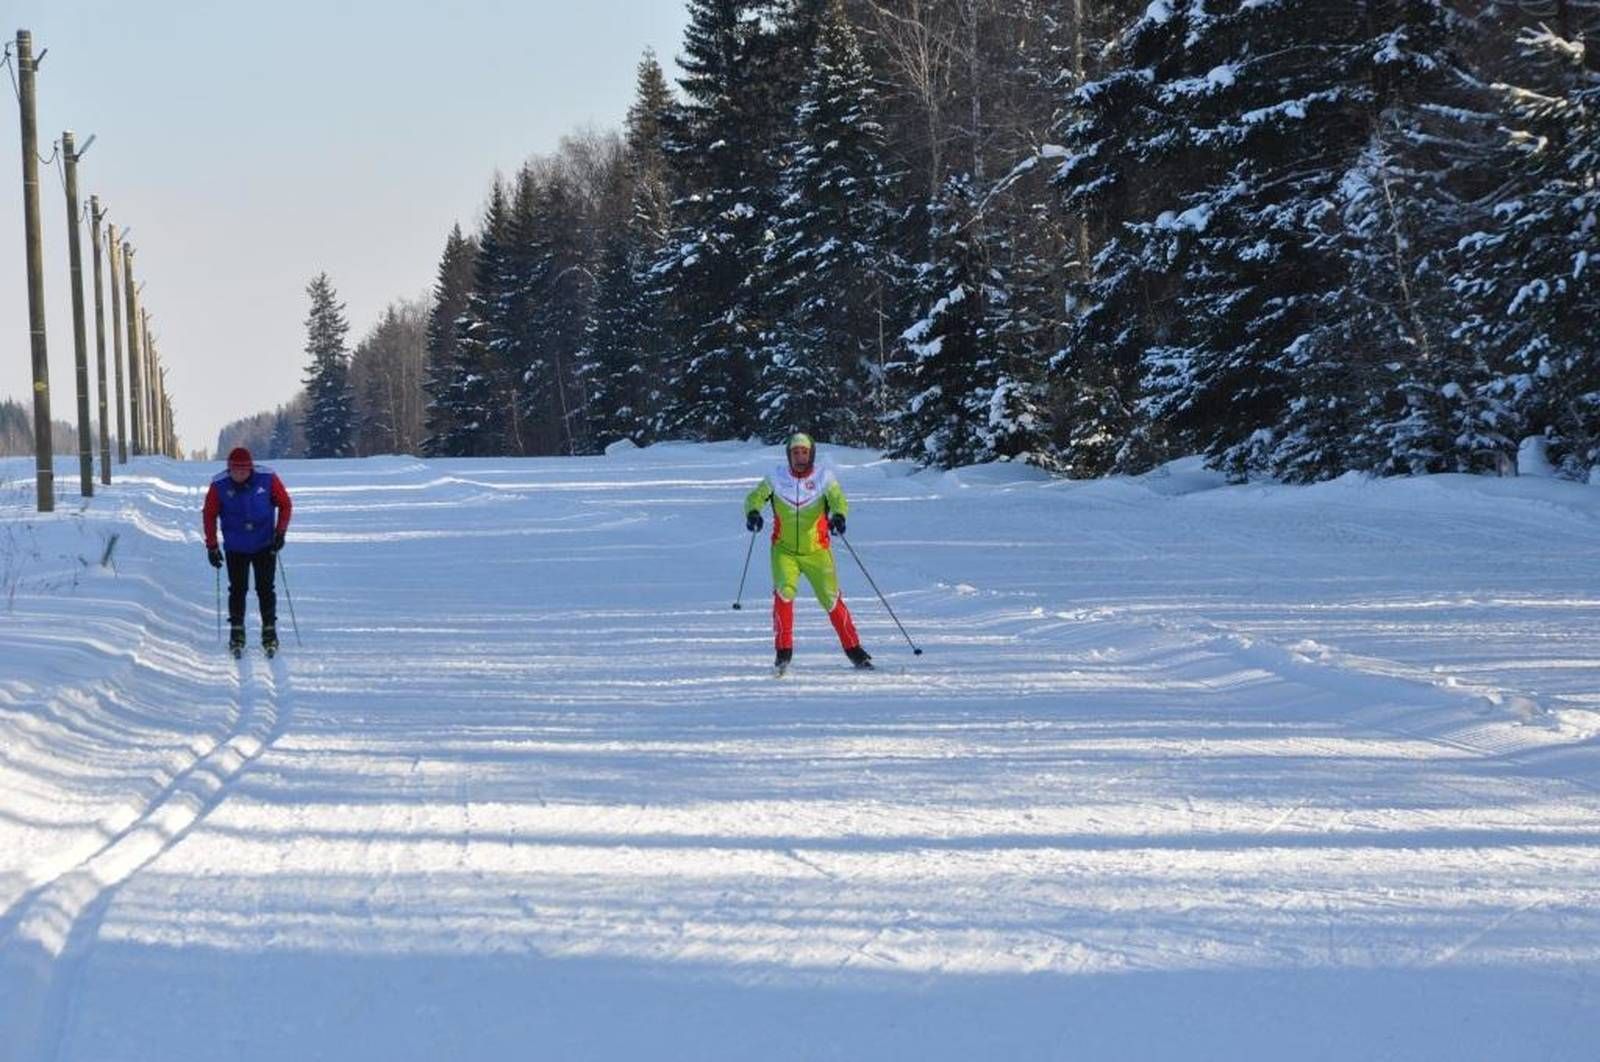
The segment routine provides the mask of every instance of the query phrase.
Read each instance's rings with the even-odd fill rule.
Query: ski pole
[[[284,585],[285,594],[289,608],[292,623],[296,638],[297,646],[303,647],[292,599],[292,595],[286,574],[286,568],[281,561],[281,553],[276,555],[278,570]]]
[[[217,634],[219,645],[222,641],[222,617],[220,583],[220,568],[217,568],[213,571],[216,578],[216,603],[217,625]]]
[[[916,645],[896,615],[849,541],[844,535],[840,533],[839,538],[843,541],[870,584],[912,649],[915,655],[922,655],[923,650]]]
[[[754,545],[757,535],[757,530],[752,530],[750,534],[750,541],[735,601],[731,607],[735,610],[742,610],[742,592],[747,576]]]

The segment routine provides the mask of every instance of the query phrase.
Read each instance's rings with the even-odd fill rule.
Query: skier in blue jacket
[[[244,610],[250,575],[254,574],[262,627],[262,646],[269,654],[277,652],[275,576],[276,555],[283,547],[292,512],[292,501],[277,474],[268,467],[255,465],[248,449],[236,446],[229,454],[226,471],[213,478],[202,510],[208,559],[215,569],[227,564],[229,587],[230,650],[237,655],[245,645]],[[218,545],[218,523],[222,532],[222,547]]]

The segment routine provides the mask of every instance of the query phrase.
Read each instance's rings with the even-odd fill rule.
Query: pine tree
[[[1069,68],[1061,128],[1066,154],[1055,175],[1063,213],[1083,230],[1069,296],[1065,341],[1050,361],[1050,371],[1061,400],[1064,462],[1073,476],[1100,476],[1117,469],[1139,472],[1168,453],[1163,427],[1143,404],[1144,353],[1181,326],[1172,305],[1176,279],[1169,274],[1168,248],[1154,242],[1147,219],[1166,207],[1161,192],[1186,180],[1173,126],[1180,121],[1157,92],[1157,82],[1167,74],[1178,33],[1165,7],[1134,0],[1102,4],[1107,25],[1103,50],[1109,57],[1105,70],[1086,72],[1084,82]]]
[[[449,408],[455,424],[442,451],[452,456],[488,456],[511,452],[510,414],[516,398],[503,358],[509,265],[510,208],[504,182],[497,178],[493,184],[473,262],[473,280],[465,311],[456,320],[456,360],[449,386]]]
[[[537,427],[531,419],[539,402],[532,392],[548,380],[547,355],[542,337],[534,319],[538,306],[543,235],[551,223],[539,213],[543,183],[549,178],[529,164],[520,169],[506,220],[497,290],[484,312],[495,398],[490,420],[497,425],[498,452],[525,455],[553,452],[545,440],[537,438]]]
[[[658,314],[669,327],[672,361],[665,369],[676,387],[658,422],[661,434],[704,439],[734,438],[749,435],[756,425],[754,349],[758,341],[756,312],[747,282],[755,268],[772,206],[771,147],[778,142],[784,117],[767,74],[773,42],[761,16],[767,5],[753,0],[691,0],[682,58],[684,102],[674,113],[666,144],[681,196],[673,206],[677,223],[652,269],[652,291]]]
[[[294,423],[286,408],[280,407],[274,416],[272,433],[266,455],[267,459],[285,459],[293,457]]]
[[[988,317],[980,334],[988,340],[992,373],[978,382],[987,395],[978,429],[982,460],[1015,460],[1060,472],[1067,466],[1053,437],[1055,429],[1048,376],[1048,362],[1056,343],[1054,324],[1047,311],[1051,301],[1045,293],[1051,285],[1051,263],[1037,257],[1025,243],[1029,226],[1012,223],[986,240],[991,265],[987,273]],[[1042,217],[1034,227],[1043,228]]]
[[[1569,38],[1545,26],[1525,26],[1517,37],[1521,60],[1509,81],[1498,86],[1510,139],[1496,160],[1505,179],[1493,201],[1493,220],[1467,239],[1458,290],[1469,309],[1461,332],[1489,353],[1495,374],[1478,390],[1486,425],[1509,451],[1520,435],[1544,436],[1552,459],[1567,476],[1583,477],[1600,464],[1600,356],[1593,337],[1600,332],[1600,285],[1595,281],[1600,244],[1600,60],[1568,21]]]
[[[666,145],[674,102],[663,71],[653,52],[647,50],[638,67],[634,102],[630,106],[626,121],[627,176],[631,184],[632,226],[635,236],[653,252],[666,240],[672,223],[672,176],[666,153]]]
[[[596,267],[593,298],[578,362],[590,432],[600,447],[624,437],[641,444],[648,442],[663,400],[662,333],[649,300],[649,266],[659,253],[671,226],[670,176],[664,150],[666,123],[672,107],[671,93],[653,53],[646,53],[639,66],[635,100],[628,112],[626,138],[628,164],[619,177],[626,182],[631,214],[626,225],[615,227],[603,237]]]
[[[892,181],[883,162],[884,133],[875,116],[876,90],[853,29],[839,0],[832,0],[825,13],[815,48],[812,77],[802,92],[795,119],[796,132],[786,151],[790,161],[778,178],[780,209],[760,270],[768,324],[762,352],[760,423],[763,436],[774,441],[799,428],[837,442],[857,445],[874,441],[885,359],[885,318],[897,308],[896,266],[890,246]]]
[[[1489,152],[1483,135],[1494,126],[1476,94],[1445,89],[1452,79],[1429,90],[1427,106],[1397,101],[1374,124],[1369,142],[1343,178],[1331,205],[1339,219],[1325,226],[1346,265],[1345,287],[1330,292],[1318,332],[1331,351],[1307,372],[1336,378],[1313,383],[1306,391],[1324,396],[1324,409],[1307,423],[1298,452],[1280,445],[1278,460],[1290,479],[1324,478],[1350,467],[1390,475],[1492,468],[1494,452],[1504,446],[1482,430],[1487,412],[1479,396],[1489,372],[1482,351],[1459,336],[1460,300],[1450,291],[1456,245],[1481,215],[1481,196],[1501,179],[1480,164]]]
[[[427,343],[427,366],[423,384],[427,397],[424,454],[431,456],[449,456],[461,412],[455,404],[459,394],[454,388],[459,358],[457,321],[466,310],[473,277],[473,265],[477,250],[475,241],[463,235],[457,223],[449,234],[439,265],[428,322]]]
[[[423,380],[429,307],[425,303],[404,299],[386,306],[382,319],[358,342],[351,357],[349,374],[355,401],[355,452],[359,455],[417,453],[423,436]]]
[[[990,395],[982,380],[993,380],[994,361],[985,348],[986,301],[992,293],[986,255],[973,224],[979,200],[968,177],[950,178],[941,197],[931,206],[930,258],[916,268],[911,287],[922,316],[899,337],[896,357],[888,367],[888,380],[896,399],[887,418],[888,448],[891,455],[945,468],[973,463],[985,456],[978,426],[986,422]]]
[[[536,454],[575,454],[584,444],[586,431],[573,375],[582,343],[590,298],[589,271],[581,236],[589,226],[564,176],[554,173],[535,185],[531,205],[520,221],[516,276],[519,357],[514,367],[518,375],[519,412],[527,427],[524,452]]]
[[[353,404],[348,375],[348,356],[345,344],[348,324],[328,276],[324,272],[312,280],[306,289],[312,305],[307,320],[307,341],[305,352],[311,359],[304,382],[307,390],[308,404],[305,416],[306,456],[312,458],[332,458],[352,456]]]
[[[1121,159],[1093,158],[1070,176],[1080,197],[1115,196],[1114,164],[1163,178],[1132,192],[1145,198],[1096,260],[1095,294],[1118,302],[1093,306],[1083,324],[1120,338],[1119,350],[1141,349],[1141,412],[1183,450],[1198,449],[1237,477],[1260,469],[1300,480],[1328,475],[1352,464],[1351,427],[1370,406],[1371,375],[1350,371],[1342,331],[1349,307],[1361,300],[1352,283],[1363,265],[1333,233],[1341,191],[1386,113],[1420,99],[1443,71],[1450,16],[1436,0],[1283,0],[1272,5],[1187,2],[1151,4],[1125,38],[1123,70],[1081,92],[1108,119],[1115,111],[1104,104],[1120,96],[1129,133],[1109,135]],[[1359,353],[1370,360],[1401,353],[1396,338],[1373,332],[1392,349]],[[1090,136],[1076,145],[1078,159],[1097,146]]]
[[[620,229],[609,234],[602,248],[594,300],[586,326],[579,364],[587,399],[588,416],[594,438],[601,447],[623,438],[642,443],[648,439],[652,409],[647,398],[653,378],[646,359],[644,293],[638,281],[641,262],[631,230]]]

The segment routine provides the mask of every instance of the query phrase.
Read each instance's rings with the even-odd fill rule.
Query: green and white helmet
[[[815,462],[815,444],[808,434],[801,432],[795,432],[788,437],[785,444],[785,455],[791,472],[798,475],[809,474]],[[797,450],[803,450],[804,455],[802,459],[797,461],[795,455]]]

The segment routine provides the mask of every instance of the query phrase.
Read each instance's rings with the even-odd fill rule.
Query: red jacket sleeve
[[[216,547],[218,543],[217,536],[217,524],[220,512],[220,496],[217,486],[213,483],[209,489],[203,507],[203,524],[205,543],[208,549]]]
[[[273,474],[272,499],[278,510],[276,532],[280,534],[285,533],[290,523],[293,506],[291,498],[279,477]]]

